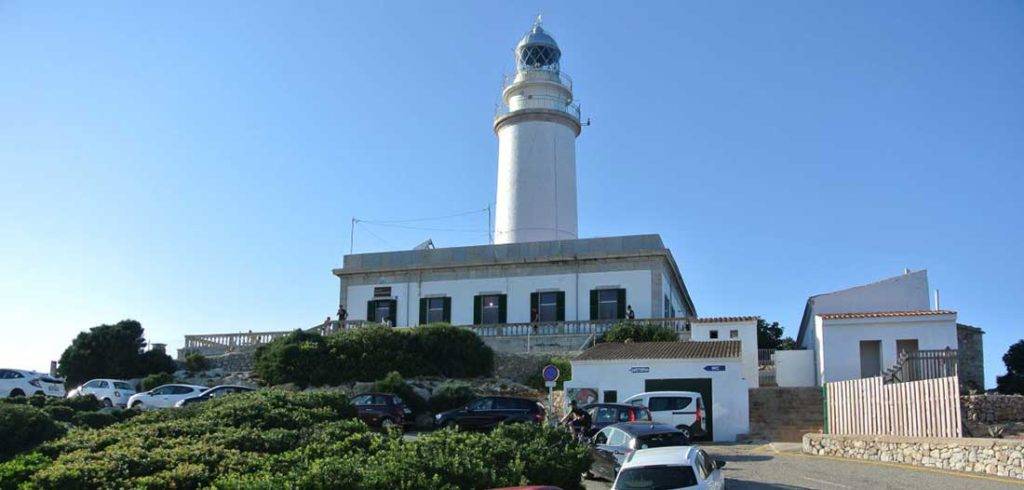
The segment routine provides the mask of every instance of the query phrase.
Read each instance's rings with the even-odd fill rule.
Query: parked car
[[[638,450],[625,461],[613,485],[613,490],[637,490],[704,489],[717,490],[725,488],[724,478],[720,469],[726,465],[724,461],[714,460],[702,449],[695,447],[662,447],[662,448]]]
[[[480,430],[492,429],[500,423],[520,423],[524,422],[541,423],[545,420],[546,411],[542,405],[534,400],[525,398],[493,396],[475,399],[465,407],[437,414],[435,418],[435,425],[442,427],[451,427],[456,426],[463,429]]]
[[[7,397],[41,395],[63,397],[65,392],[64,381],[50,376],[46,374],[33,371],[12,369],[0,369],[0,397]]]
[[[402,428],[407,422],[406,417],[413,413],[398,395],[387,393],[364,393],[352,397],[350,401],[357,411],[358,417],[368,425],[388,429],[395,427]]]
[[[706,420],[703,400],[701,393],[685,391],[662,391],[641,393],[628,398],[624,403],[647,407],[650,411],[653,421],[673,426],[686,433],[688,438],[695,437],[703,437],[706,433]]]
[[[652,421],[651,412],[645,407],[637,405],[613,403],[594,403],[583,407],[583,410],[587,411],[591,417],[592,427],[588,436],[592,436],[593,434],[610,425],[621,422],[644,421]]]
[[[668,425],[654,422],[628,422],[614,424],[606,427],[600,431],[591,439],[591,451],[594,461],[589,472],[592,476],[609,480],[614,480],[624,462],[633,452],[644,449],[678,446],[688,446],[690,441],[685,432]]]
[[[136,393],[134,388],[128,381],[116,379],[93,379],[82,384],[68,392],[67,397],[70,398],[89,395],[94,395],[105,407],[126,407],[130,397]]]
[[[129,398],[127,407],[141,409],[166,408],[173,407],[179,401],[183,399],[196,396],[209,388],[200,385],[178,384],[165,384],[148,391],[135,394]]]
[[[237,385],[220,385],[215,387],[210,388],[195,396],[185,398],[178,401],[173,405],[176,407],[181,407],[206,401],[210,399],[224,396],[236,393],[241,393],[255,391],[255,389],[249,387]]]

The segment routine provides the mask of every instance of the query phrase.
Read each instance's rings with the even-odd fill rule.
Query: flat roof
[[[733,340],[722,340],[720,341],[676,341],[654,342],[609,342],[596,344],[572,360],[577,361],[634,360],[657,359],[696,359],[719,358],[739,358],[741,354],[741,342]]]

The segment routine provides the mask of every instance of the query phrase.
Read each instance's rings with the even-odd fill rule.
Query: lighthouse
[[[505,77],[493,127],[498,140],[498,159],[495,240],[496,244],[576,239],[578,235],[575,152],[575,141],[581,130],[579,106],[573,102],[572,80],[560,70],[561,52],[553,37],[543,30],[539,17],[515,47],[515,73]]]

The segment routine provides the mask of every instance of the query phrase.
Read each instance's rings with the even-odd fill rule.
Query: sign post
[[[542,369],[542,376],[545,382],[545,385],[548,389],[548,396],[547,411],[550,417],[553,413],[553,389],[556,385],[561,372],[556,366],[549,364]]]

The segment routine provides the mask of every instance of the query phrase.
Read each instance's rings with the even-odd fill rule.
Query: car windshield
[[[615,489],[632,490],[668,490],[697,485],[696,477],[691,467],[685,466],[650,466],[644,467],[629,468],[620,472],[615,483]]]
[[[652,434],[638,437],[636,444],[638,449],[645,449],[661,447],[680,446],[688,445],[688,442],[682,433],[662,433],[660,434]]]
[[[122,390],[130,391],[134,391],[130,384],[125,382],[114,382],[115,389],[116,388]]]

